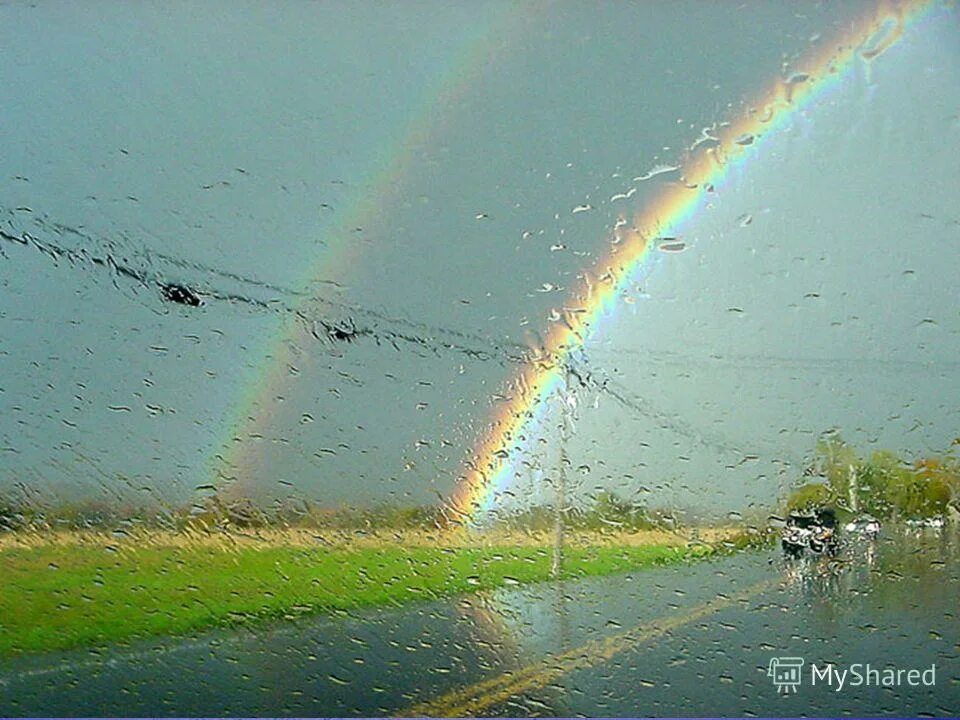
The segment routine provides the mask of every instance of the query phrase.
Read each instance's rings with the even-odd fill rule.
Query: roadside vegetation
[[[0,562],[5,580],[0,600],[0,656],[101,645],[317,614],[338,614],[549,580],[552,576],[553,515],[543,507],[501,520],[481,534],[444,524],[441,510],[429,507],[320,509],[304,504],[261,510],[252,501],[212,497],[176,512],[118,507],[87,501],[52,507],[6,501],[0,508]],[[615,574],[724,554],[763,542],[765,536],[733,527],[680,528],[675,519],[644,511],[610,493],[600,493],[591,509],[567,513],[561,578]]]
[[[238,498],[212,492],[190,503],[178,506],[130,504],[107,498],[86,497],[75,500],[48,501],[15,494],[0,495],[0,533],[6,531],[43,533],[68,530],[106,530],[119,537],[144,529],[180,532],[191,531],[274,529],[310,529],[361,536],[366,531],[447,529],[459,527],[461,523],[451,522],[442,506],[385,504],[360,507],[327,507],[299,498],[264,505],[245,497]],[[597,492],[588,507],[571,507],[563,513],[563,525],[573,531],[614,533],[655,530],[668,532],[681,531],[687,524],[675,511],[648,508],[608,490]],[[558,520],[552,506],[531,506],[526,509],[495,517],[486,526],[488,530],[538,533],[552,530]]]
[[[317,613],[341,613],[368,607],[393,606],[468,592],[541,581],[550,578],[551,550],[541,546],[436,547],[371,544],[356,548],[324,548],[250,542],[229,544],[215,538],[205,541],[163,544],[162,539],[121,546],[91,541],[4,549],[5,592],[0,596],[0,655],[110,643],[155,635],[177,635],[212,627],[245,625],[266,619],[292,618]],[[562,576],[569,578],[616,573],[703,557],[716,551],[709,546],[657,545],[624,546],[599,545],[567,549]]]
[[[815,460],[806,473],[807,477],[816,478],[794,488],[785,502],[787,511],[802,510],[829,505],[835,507],[844,516],[867,514],[879,519],[906,520],[922,520],[932,518],[960,518],[960,459],[957,452],[960,440],[954,441],[948,451],[939,455],[910,458],[904,458],[888,450],[878,450],[863,456],[836,433],[822,438],[816,448]]]
[[[719,524],[663,509],[652,509],[605,490],[596,495],[589,506],[566,509],[558,518],[554,508],[535,506],[496,518],[480,533],[450,522],[440,506],[325,508],[300,499],[264,506],[250,499],[220,495],[212,490],[186,506],[135,506],[105,499],[48,502],[20,493],[0,496],[0,562],[5,586],[0,598],[0,656],[102,645],[317,614],[341,614],[553,579],[553,544],[558,523],[565,529],[560,578],[608,575],[715,556],[770,542],[771,532],[762,521]],[[784,500],[788,511],[831,505],[843,516],[865,514],[897,520],[960,516],[960,440],[939,456],[906,459],[884,450],[863,456],[836,433],[822,438],[803,482]]]

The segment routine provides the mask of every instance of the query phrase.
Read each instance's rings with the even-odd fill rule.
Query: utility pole
[[[859,499],[858,474],[856,466],[851,464],[848,469],[849,470],[848,489],[850,510],[855,515],[859,515]]]
[[[575,402],[572,392],[572,383],[576,380],[568,369],[565,375],[564,385],[560,393],[561,406],[559,464],[556,483],[555,510],[555,529],[551,573],[551,578],[555,580],[559,579],[562,571],[564,543],[565,523],[564,515],[566,503],[567,470],[569,463],[567,447],[572,431],[572,413]]]

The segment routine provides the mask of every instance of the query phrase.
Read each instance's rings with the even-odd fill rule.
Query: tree
[[[850,490],[850,482],[862,462],[854,448],[847,444],[838,432],[831,432],[822,436],[816,446],[816,459],[814,465],[815,470],[820,476],[825,478],[827,484],[833,493],[832,501],[847,506]]]
[[[939,507],[938,514],[946,512],[949,505],[956,510],[960,510],[960,460],[948,453],[942,456],[923,458],[914,463],[914,473],[928,485],[925,493],[927,503]],[[953,444],[951,450],[957,445]]]
[[[620,496],[612,490],[602,490],[595,496],[593,506],[584,516],[586,526],[601,527],[616,527],[634,529],[649,529],[655,526],[648,516],[647,510],[643,504],[633,502]]]
[[[794,489],[789,496],[786,503],[786,512],[811,510],[821,506],[833,504],[834,500],[834,492],[827,483],[807,483]]]
[[[24,523],[24,517],[23,510],[19,503],[14,498],[0,495],[0,532],[17,530],[21,528]]]
[[[876,517],[887,517],[893,514],[899,514],[904,497],[904,489],[911,484],[911,471],[898,456],[888,450],[880,450],[873,453],[868,460],[862,461],[858,469],[858,497],[861,510]]]

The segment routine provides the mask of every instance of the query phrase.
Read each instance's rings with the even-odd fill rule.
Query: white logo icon
[[[777,686],[778,692],[786,694],[791,692],[796,693],[798,687],[801,683],[801,670],[804,663],[803,657],[775,657],[770,659],[767,674]]]

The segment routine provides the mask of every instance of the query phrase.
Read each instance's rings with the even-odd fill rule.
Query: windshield
[[[960,33],[953,3],[425,2],[0,4],[0,158],[0,573],[0,715],[522,716],[952,714],[960,707],[957,604],[960,503],[960,210]]]

